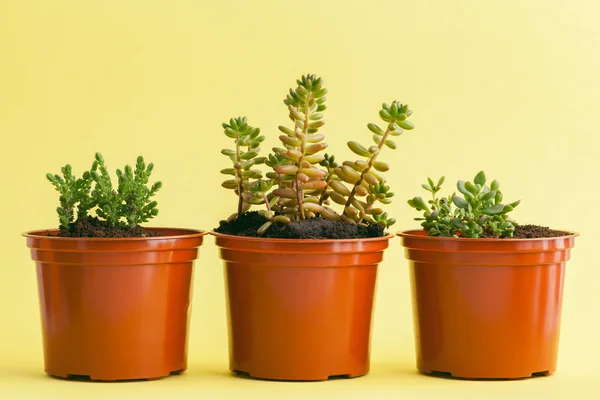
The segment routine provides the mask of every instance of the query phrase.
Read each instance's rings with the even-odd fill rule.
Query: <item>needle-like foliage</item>
[[[123,170],[117,169],[117,188],[114,187],[103,157],[100,153],[96,153],[95,158],[90,170],[84,172],[81,178],[76,178],[72,173],[72,167],[68,164],[61,169],[62,175],[48,173],[46,177],[60,194],[59,199],[60,205],[57,209],[61,229],[68,229],[69,225],[79,218],[89,216],[90,212],[94,212],[98,218],[105,221],[110,226],[127,226],[132,227],[148,221],[158,214],[157,202],[151,199],[162,186],[162,182],[156,182],[148,188],[148,182],[154,166],[152,163],[146,165],[142,156],[138,156],[135,169],[128,165]]]

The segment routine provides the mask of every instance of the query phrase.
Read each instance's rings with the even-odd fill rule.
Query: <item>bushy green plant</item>
[[[289,127],[279,126],[281,146],[274,147],[273,152],[263,159],[258,157],[259,162],[242,162],[242,154],[237,150],[223,150],[222,154],[228,155],[238,168],[226,169],[220,172],[234,175],[234,179],[226,180],[222,186],[234,190],[239,197],[237,213],[232,215],[230,219],[248,211],[253,204],[266,204],[266,210],[258,211],[269,220],[257,232],[262,236],[274,222],[285,223],[318,217],[334,220],[341,220],[353,224],[378,224],[386,228],[395,223],[376,203],[389,204],[393,195],[383,174],[390,169],[388,164],[377,159],[384,148],[396,149],[396,144],[391,138],[415,127],[408,119],[412,113],[408,106],[395,101],[390,104],[383,104],[379,116],[385,125],[383,129],[374,123],[369,123],[367,127],[373,136],[374,145],[367,147],[355,141],[348,141],[348,148],[362,159],[337,164],[333,155],[321,154],[328,146],[324,141],[326,135],[319,131],[324,125],[327,89],[323,85],[323,79],[313,74],[307,74],[297,80],[297,87],[290,90],[284,101],[293,125]],[[226,135],[245,145],[251,142],[253,146],[246,160],[253,160],[258,154],[258,144],[264,139],[254,131],[258,129],[246,126],[246,117],[239,117],[224,125]],[[268,172],[264,181],[260,172],[249,167],[263,162],[273,170]],[[344,206],[339,214],[331,206],[332,202]],[[236,129],[234,123],[245,128]],[[245,141],[245,137],[255,137]]]
[[[500,238],[513,236],[517,223],[507,215],[519,205],[520,200],[507,204],[502,203],[503,197],[498,180],[494,180],[487,186],[485,172],[481,171],[475,176],[473,182],[459,180],[456,185],[460,196],[455,192],[447,197],[438,197],[437,193],[440,191],[445,178],[441,177],[436,184],[429,177],[427,183],[422,185],[425,190],[431,193],[432,198],[426,202],[420,196],[408,200],[409,206],[423,212],[423,216],[414,220],[422,221],[421,226],[427,231],[429,236],[478,238],[483,237],[495,237]]]
[[[135,169],[128,165],[121,169],[116,170],[118,181],[115,189],[101,153],[96,153],[95,158],[90,170],[84,172],[81,178],[76,178],[72,173],[72,167],[68,164],[61,169],[62,175],[48,173],[46,177],[60,194],[60,205],[57,209],[61,229],[67,229],[76,219],[88,216],[93,210],[99,219],[104,220],[110,226],[127,226],[132,227],[146,222],[158,214],[157,201],[150,200],[162,186],[162,182],[156,182],[149,188],[148,183],[154,167],[153,163],[146,165],[142,156],[138,156]]]

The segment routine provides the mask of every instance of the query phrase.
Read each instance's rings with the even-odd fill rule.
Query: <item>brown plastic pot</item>
[[[40,304],[45,370],[49,375],[66,378],[73,377],[88,377],[92,380],[108,381],[158,378],[184,371],[187,367],[187,337],[191,295],[192,267],[205,233],[195,230],[164,228],[146,228],[151,231],[158,231],[163,236],[138,238],[68,238],[47,236],[57,234],[56,230],[31,231],[24,234],[36,265]]]
[[[577,234],[553,238],[527,239],[485,239],[428,237],[422,229],[398,233],[410,264],[417,367],[421,372],[429,374],[443,374],[461,378],[510,379],[552,374],[556,369],[558,352],[565,267]]]
[[[370,339],[372,314],[377,268],[393,235],[379,238],[340,240],[310,240],[254,238],[214,233],[224,264],[227,298],[230,370],[257,378],[278,380],[307,381],[325,380],[333,376],[357,377],[368,373],[370,366]]]

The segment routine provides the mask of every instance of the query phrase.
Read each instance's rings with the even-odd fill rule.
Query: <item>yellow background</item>
[[[224,1],[64,1],[0,0],[0,246],[0,398],[7,398],[200,398],[418,398],[594,398],[598,392],[600,275],[597,259],[599,175],[598,107],[600,103],[600,2],[579,0],[479,1]],[[399,149],[382,155],[393,166],[387,177],[397,196],[388,210],[398,219],[394,231],[417,226],[405,199],[421,193],[420,184],[428,177],[447,176],[447,192],[458,179],[470,179],[481,169],[500,180],[507,200],[523,200],[514,213],[516,220],[581,232],[567,268],[559,371],[552,377],[513,382],[470,382],[431,378],[415,373],[411,307],[406,261],[398,239],[392,240],[380,268],[372,341],[372,371],[367,377],[319,383],[277,383],[232,378],[227,370],[227,345],[222,266],[211,236],[206,239],[196,265],[188,373],[152,383],[98,384],[59,381],[44,376],[34,267],[20,232],[56,226],[57,195],[43,175],[71,162],[77,175],[90,166],[94,152],[102,151],[111,171],[134,161],[139,153],[156,164],[154,177],[165,184],[157,197],[160,213],[151,225],[212,229],[236,208],[233,194],[220,187],[220,169],[228,166],[228,159],[218,152],[231,143],[222,133],[221,122],[233,116],[245,115],[268,136],[264,153],[277,143],[277,125],[289,123],[282,99],[302,73],[321,74],[329,90],[325,128],[329,150],[342,160],[352,155],[344,143],[353,138],[369,144],[368,122],[377,122],[379,105],[396,99],[413,107],[416,129],[398,138]]]

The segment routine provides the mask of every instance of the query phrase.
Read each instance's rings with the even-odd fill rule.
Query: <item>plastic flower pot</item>
[[[191,293],[192,269],[205,233],[195,230],[164,228],[145,228],[150,231],[158,231],[163,236],[127,238],[74,238],[54,237],[56,230],[32,231],[24,234],[36,266],[41,315],[45,370],[49,375],[66,378],[75,377],[88,377],[92,380],[109,381],[159,378],[184,371],[187,367],[187,338]]]
[[[307,381],[326,380],[332,376],[357,377],[368,373],[370,366],[370,339],[372,314],[377,268],[392,236],[377,238],[340,240],[284,239],[254,238],[214,233],[224,264],[227,298],[230,370],[256,378],[295,381]]]
[[[424,230],[413,230],[399,233],[410,267],[415,335],[417,367],[422,373],[433,374],[441,373],[461,378],[503,379],[524,378],[534,375],[550,375],[556,370],[559,341],[565,265],[569,258],[576,234],[561,237],[532,239],[482,239],[429,237]]]

